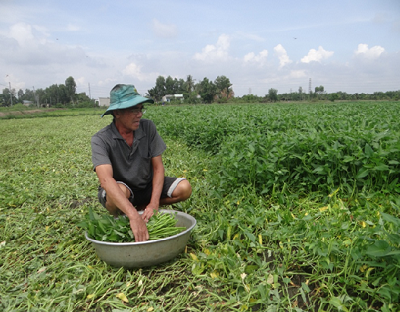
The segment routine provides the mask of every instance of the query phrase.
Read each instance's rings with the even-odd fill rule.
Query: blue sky
[[[92,97],[107,96],[116,83],[132,83],[143,94],[153,87],[158,76],[186,79],[189,74],[199,83],[205,77],[212,81],[223,75],[229,78],[236,96],[252,93],[261,96],[267,94],[270,88],[275,88],[279,93],[298,92],[300,86],[307,93],[310,79],[312,90],[321,85],[330,93],[341,91],[349,93],[368,93],[400,90],[400,1],[396,0],[279,1],[257,0],[238,1],[234,0],[171,1],[85,0],[54,1],[50,0],[0,0],[0,87],[4,88],[11,84],[12,88],[19,89],[45,88],[51,85],[64,83],[67,77],[72,76],[77,83],[77,92],[90,92]]]

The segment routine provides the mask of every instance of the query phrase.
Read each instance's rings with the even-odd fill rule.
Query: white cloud
[[[122,72],[126,75],[130,76],[137,77],[140,79],[141,73],[141,67],[134,63],[131,63],[125,67]]]
[[[375,46],[369,49],[368,46],[368,44],[360,44],[359,43],[358,48],[355,52],[356,55],[362,55],[370,59],[374,59],[379,57],[385,50],[383,47],[379,46]]]
[[[332,56],[335,53],[332,51],[328,51],[324,50],[322,46],[320,46],[319,45],[318,50],[312,49],[309,51],[308,55],[303,57],[301,60],[301,62],[305,63],[309,63],[313,61],[321,62],[321,60],[326,59]]]
[[[307,77],[307,76],[304,70],[292,70],[290,73],[289,77],[292,78],[302,78]]]
[[[151,72],[149,73],[144,73],[142,70],[142,66],[135,64],[137,63],[132,62],[126,66],[122,71],[123,74],[129,77],[132,77],[140,81],[149,81],[154,82],[155,80],[160,74]]]
[[[85,60],[85,52],[80,46],[73,46],[69,47],[55,42],[47,41],[48,36],[46,28],[39,26],[31,25],[21,22],[12,25],[4,36],[0,35],[0,46],[3,46],[0,50],[0,57],[7,60],[7,64],[10,64],[20,66],[37,66],[55,64],[62,65],[81,62]]]
[[[9,87],[11,84],[11,89],[15,89],[17,93],[19,89],[24,89],[25,87],[25,82],[21,82],[15,75],[11,74],[7,74],[4,78],[4,83],[0,84],[2,88],[5,87]]]
[[[251,52],[245,55],[244,57],[244,61],[245,63],[250,62],[255,62],[261,64],[259,65],[264,65],[268,55],[268,51],[267,50],[263,50],[257,55],[256,56],[254,52]]]
[[[75,32],[76,31],[80,31],[80,27],[76,25],[70,24],[68,24],[67,27],[67,31]]]
[[[157,37],[166,38],[173,38],[177,36],[177,29],[176,25],[170,24],[163,24],[159,21],[157,19],[153,19],[152,26],[155,33]]]
[[[204,61],[226,60],[227,60],[228,56],[228,51],[230,44],[230,40],[228,35],[224,34],[222,34],[218,39],[217,44],[215,45],[208,45],[207,44],[205,48],[203,48],[201,53],[197,53],[194,55],[194,59]]]
[[[239,31],[235,37],[238,37],[243,39],[247,39],[258,42],[264,42],[265,40],[264,38],[256,34],[248,33],[240,31]]]
[[[82,77],[75,79],[76,82],[78,86],[82,87],[86,87],[88,84],[85,78],[85,77],[82,76]]]
[[[111,85],[111,84],[116,82],[116,79],[114,78],[106,78],[106,79],[98,81],[97,84],[102,87],[104,86],[108,86]]]
[[[30,25],[23,23],[19,23],[12,25],[10,28],[9,37],[10,37],[16,40],[20,46],[24,47],[33,42],[35,42],[34,38],[35,39],[33,34],[31,25]]]
[[[292,62],[289,58],[286,51],[281,44],[278,44],[275,48],[274,46],[274,50],[278,57],[279,58],[280,68],[286,65],[287,64],[292,63]]]

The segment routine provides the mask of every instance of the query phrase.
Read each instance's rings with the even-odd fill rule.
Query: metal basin
[[[93,245],[99,258],[108,264],[115,267],[123,267],[129,269],[156,265],[173,259],[184,250],[190,236],[190,233],[196,224],[196,219],[189,215],[179,211],[160,209],[159,212],[164,213],[171,213],[176,214],[175,217],[178,220],[176,226],[181,227],[186,227],[186,230],[176,235],[164,239],[156,240],[151,240],[143,242],[128,242],[120,243],[101,241],[92,239],[85,233],[86,239],[92,242]]]

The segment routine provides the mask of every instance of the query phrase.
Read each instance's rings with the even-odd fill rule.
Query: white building
[[[184,99],[183,94],[168,94],[162,97],[162,102],[168,102],[172,99],[181,99],[182,101],[183,97]]]
[[[23,100],[23,105],[28,107],[33,104],[35,104],[31,101],[25,100]]]
[[[99,97],[98,102],[99,106],[102,107],[109,107],[110,105],[110,98],[108,97]]]

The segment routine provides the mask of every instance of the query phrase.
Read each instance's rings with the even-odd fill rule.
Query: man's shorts
[[[141,206],[145,206],[150,203],[152,192],[152,183],[149,184],[147,188],[143,189],[132,189],[127,185],[123,182],[117,180],[117,183],[122,184],[130,191],[130,195],[129,200],[135,208],[136,207]],[[173,192],[176,188],[179,182],[186,179],[184,178],[178,178],[164,177],[164,182],[162,191],[160,199],[171,197]],[[106,191],[99,185],[98,194],[98,198],[103,207],[106,207]]]

